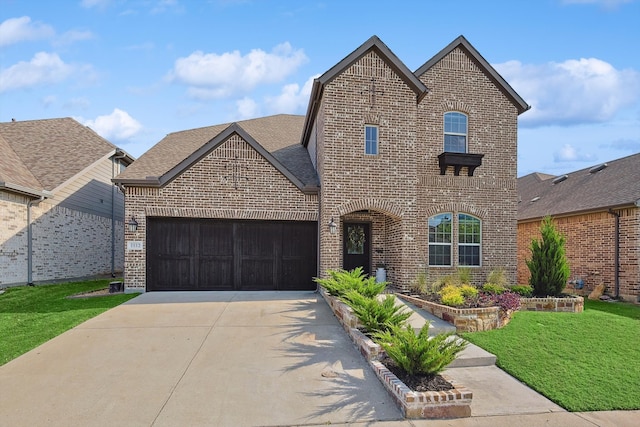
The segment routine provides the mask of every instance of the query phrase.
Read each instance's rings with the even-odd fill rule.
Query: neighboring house
[[[530,245],[533,238],[540,239],[539,227],[542,217],[551,216],[558,229],[566,237],[566,253],[571,272],[568,288],[584,293],[591,291],[597,285],[602,283],[606,285],[607,294],[634,301],[640,301],[640,153],[560,176],[554,176],[535,173],[518,178],[518,283],[527,283],[530,276],[525,260],[531,258]]]
[[[134,160],[92,130],[70,118],[0,122],[0,251],[0,286],[77,278],[123,271],[124,255],[123,229],[124,196],[110,180]]]
[[[325,276],[329,269],[362,267],[366,273],[374,273],[378,264],[386,264],[388,280],[399,289],[407,289],[423,271],[433,278],[452,273],[460,266],[470,266],[475,283],[482,283],[491,269],[503,267],[512,281],[516,276],[516,222],[517,204],[516,171],[517,117],[529,107],[462,35],[413,73],[375,35],[314,81],[306,116],[278,115],[169,134],[114,180],[125,189],[127,219],[137,226],[125,232],[125,284],[128,290],[229,289],[314,289],[313,276]]]

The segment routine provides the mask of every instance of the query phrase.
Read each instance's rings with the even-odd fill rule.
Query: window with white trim
[[[457,242],[457,266],[481,266],[481,230],[482,220],[472,215],[464,213],[442,213],[428,218],[429,266],[440,266],[449,267],[454,266],[453,242]],[[457,222],[454,224],[454,217]]]
[[[481,254],[481,220],[478,218],[468,214],[462,214],[458,214],[458,265],[463,266],[480,266]]]
[[[465,114],[458,112],[448,112],[444,114],[444,151],[446,152],[467,153],[467,117]]]
[[[378,155],[378,126],[372,125],[365,125],[365,154],[370,155]]]
[[[451,266],[452,258],[452,219],[453,215],[450,213],[444,213],[430,217],[428,221],[429,247],[429,266]]]

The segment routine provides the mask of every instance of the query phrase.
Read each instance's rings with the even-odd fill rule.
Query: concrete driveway
[[[76,327],[0,368],[0,426],[256,426],[334,424],[356,422],[402,420],[401,414],[319,295],[311,292],[174,292],[144,294]]]

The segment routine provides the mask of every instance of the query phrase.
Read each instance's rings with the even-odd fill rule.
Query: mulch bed
[[[409,375],[403,370],[389,357],[386,357],[379,361],[384,365],[400,380],[408,387],[412,390],[417,392],[434,391],[444,391],[453,389],[454,386],[439,375]]]

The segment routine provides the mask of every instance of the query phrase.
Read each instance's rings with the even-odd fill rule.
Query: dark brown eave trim
[[[492,81],[511,101],[517,109],[520,115],[531,108],[515,91],[508,83],[489,63],[468,41],[462,34],[419,68],[413,73],[418,77],[422,75],[456,48],[461,47],[487,75]]]
[[[375,51],[404,82],[407,86],[413,90],[416,95],[416,102],[419,103],[429,90],[420,80],[375,34],[359,47],[315,80],[313,85],[302,136],[302,141],[303,146],[307,146],[320,103],[323,90],[325,85],[329,83],[354,63],[370,51]]]
[[[270,163],[284,176],[304,193],[305,185],[252,137],[237,123],[233,123],[189,156],[160,177],[148,177],[145,179],[112,179],[114,183],[128,186],[151,187],[163,187],[169,183],[183,172],[199,161],[224,142],[230,138],[233,134],[237,134]]]
[[[610,210],[633,209],[639,209],[635,204],[635,202],[627,203],[601,207],[568,212],[552,214],[551,213],[546,215],[533,217],[523,218],[518,218],[516,223],[525,223],[536,222],[541,221],[544,217],[549,216],[553,218],[563,218],[594,213],[606,213]]]

